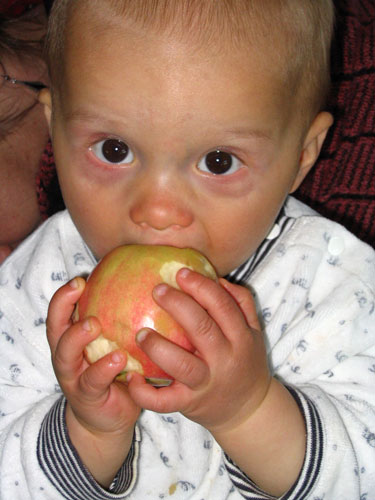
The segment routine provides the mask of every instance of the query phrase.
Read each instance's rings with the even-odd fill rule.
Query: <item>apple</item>
[[[118,376],[118,380],[125,381],[127,372],[137,372],[143,375],[150,384],[157,386],[164,386],[172,383],[172,378],[148,358],[135,342],[136,333],[143,328],[150,327],[188,351],[192,351],[193,347],[187,338],[183,329],[169,314],[157,305],[152,296],[152,292],[155,286],[164,283],[179,289],[176,279],[177,272],[183,268],[190,268],[214,280],[217,278],[215,270],[208,260],[196,250],[156,245],[125,245],[117,248],[106,255],[98,264],[88,278],[85,289],[76,307],[74,319],[81,320],[92,315],[99,319],[102,329],[101,334],[85,348],[85,354],[89,363],[93,363],[105,355],[118,349],[126,353],[128,361],[124,371]]]

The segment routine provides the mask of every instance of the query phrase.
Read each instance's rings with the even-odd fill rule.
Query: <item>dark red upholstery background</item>
[[[6,15],[10,17],[14,17],[20,15],[26,10],[34,5],[43,3],[43,0],[0,0],[0,14]]]
[[[335,117],[335,123],[328,136],[317,164],[297,193],[297,197],[324,215],[341,223],[359,237],[375,247],[375,0],[336,0],[337,18],[336,37],[332,52],[332,92],[328,105]]]

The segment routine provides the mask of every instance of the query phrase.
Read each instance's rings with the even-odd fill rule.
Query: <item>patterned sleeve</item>
[[[48,478],[62,497],[68,500],[85,500],[89,498],[93,500],[121,499],[127,497],[134,487],[137,476],[137,462],[139,450],[140,433],[138,427],[136,427],[132,445],[126,460],[114,479],[108,490],[101,487],[94,479],[81,461],[69,438],[65,422],[66,399],[62,397],[54,405],[44,419],[39,435],[37,453],[40,466]]]
[[[290,392],[296,401],[304,417],[306,428],[306,453],[304,463],[298,479],[289,491],[280,498],[283,500],[303,500],[309,498],[311,492],[319,473],[321,466],[323,454],[323,445],[324,445],[322,424],[315,405],[299,391],[287,386],[287,388]],[[248,500],[274,500],[277,498],[268,494],[262,490],[244,473],[239,468],[226,454],[225,457],[225,464],[232,481],[235,486],[244,498]]]

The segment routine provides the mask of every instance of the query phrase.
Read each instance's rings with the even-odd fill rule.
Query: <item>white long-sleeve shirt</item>
[[[306,422],[307,448],[303,469],[297,482],[282,498],[297,500],[371,500],[375,493],[375,252],[340,226],[319,216],[290,197],[285,208],[285,214],[271,236],[245,264],[231,274],[231,279],[248,285],[254,291],[264,329],[270,365],[274,375],[288,387],[300,407]],[[215,500],[266,499],[273,498],[261,491],[225,455],[208,431],[177,413],[165,414],[143,411],[138,421],[131,452],[108,491],[99,486],[85,468],[70,441],[65,424],[64,413],[66,402],[53,372],[45,328],[48,305],[54,291],[76,275],[86,276],[97,263],[78,233],[67,212],[62,212],[49,219],[8,258],[0,269],[0,500],[51,500],[132,499]]]

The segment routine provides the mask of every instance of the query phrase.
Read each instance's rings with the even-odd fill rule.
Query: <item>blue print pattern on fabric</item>
[[[253,256],[228,277],[247,286],[253,291],[263,325],[269,362],[273,375],[287,387],[297,402],[306,422],[307,449],[303,468],[294,486],[280,498],[291,500],[369,500],[375,488],[375,292],[375,258],[373,250],[356,239],[340,226],[322,218],[290,197],[278,220],[278,237],[266,239]],[[28,498],[35,500],[109,499],[154,500],[158,498],[178,500],[216,500],[273,499],[238,468],[218,445],[208,431],[178,414],[160,415],[143,410],[137,425],[131,452],[108,490],[101,488],[83,465],[68,437],[64,419],[65,401],[53,371],[45,329],[49,301],[59,287],[75,276],[88,276],[96,261],[78,233],[66,211],[47,220],[0,268],[0,498]]]

